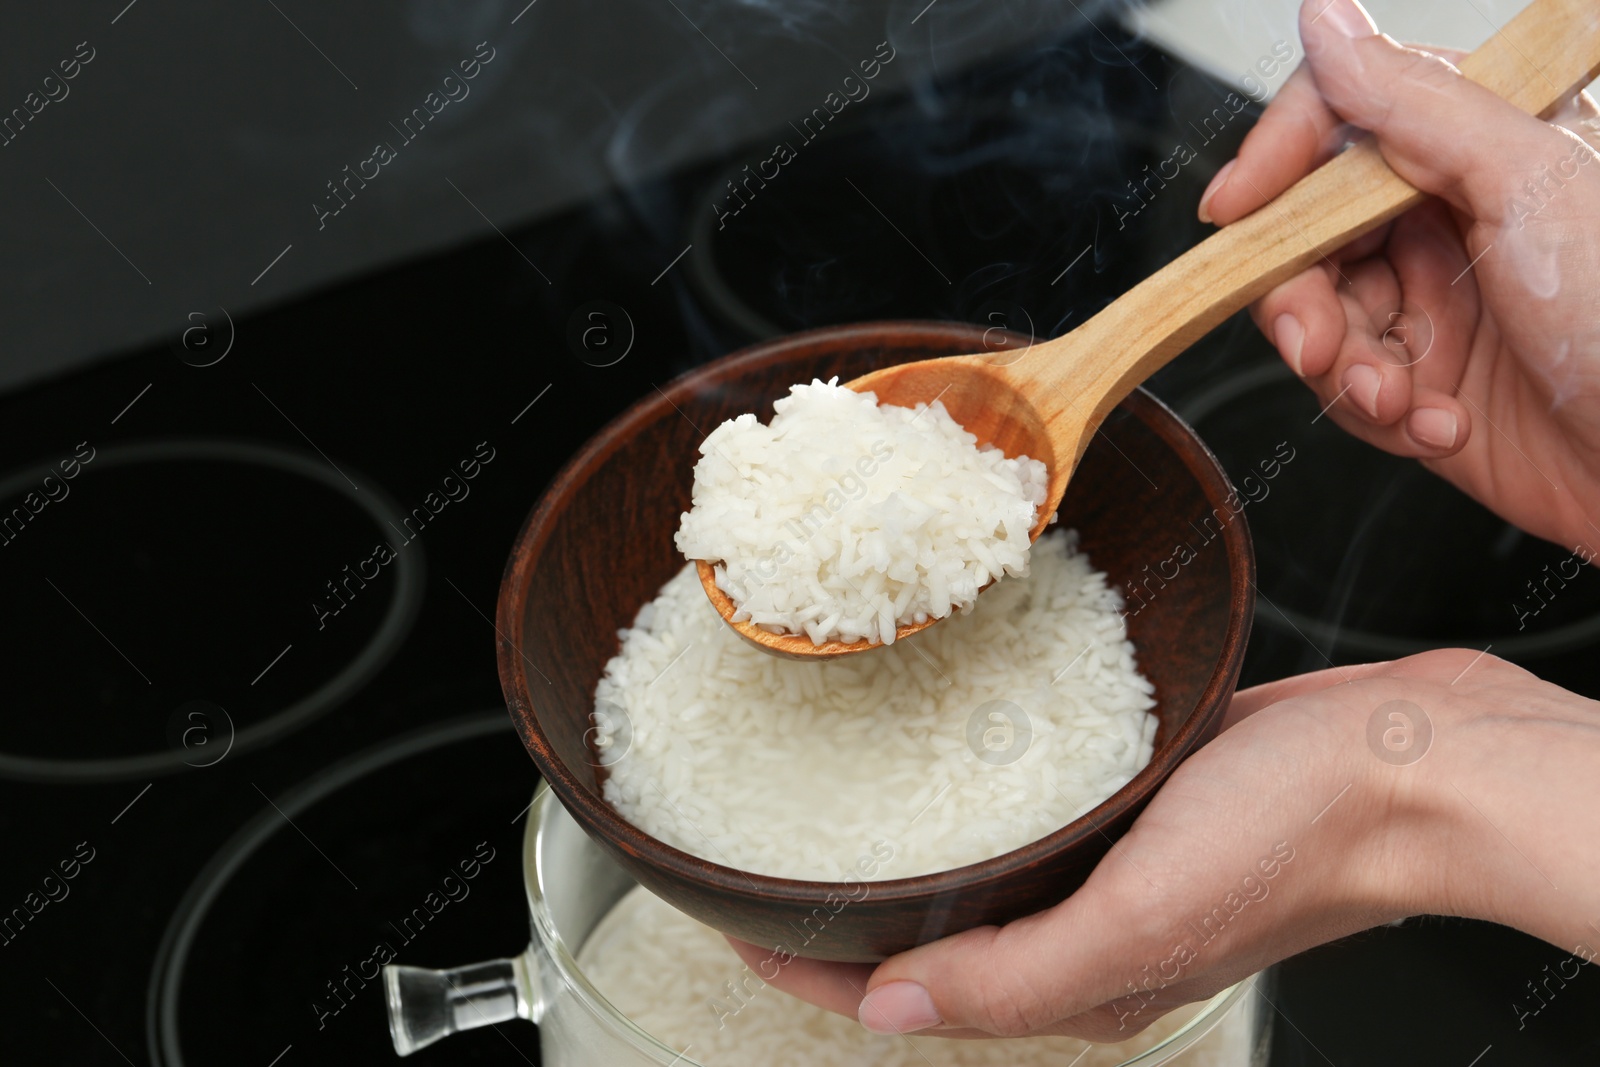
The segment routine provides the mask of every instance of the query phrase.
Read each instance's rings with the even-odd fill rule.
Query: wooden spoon
[[[892,365],[845,384],[854,390],[875,392],[880,403],[909,407],[938,399],[963,428],[1014,457],[1023,454],[1044,461],[1050,473],[1048,496],[1031,536],[1036,540],[1061,502],[1071,474],[1106,415],[1139,384],[1220,323],[1314,263],[1425,200],[1423,195],[1388,167],[1370,136],[1323,165],[1258,211],[1219,230],[1065,336],[1026,348]],[[1600,24],[1594,0],[1536,0],[1459,64],[1463,74],[1528,112],[1542,115],[1555,109],[1600,71]],[[876,641],[814,643],[804,635],[774,633],[748,622],[732,622],[735,604],[715,583],[712,562],[696,561],[704,590],[725,621],[747,640],[771,653],[802,659],[830,657],[877,647]],[[897,639],[914,634],[937,620],[897,628]],[[1545,161],[1527,160],[1530,179]]]

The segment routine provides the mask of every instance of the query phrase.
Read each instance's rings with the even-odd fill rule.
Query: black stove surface
[[[742,152],[603,194],[561,214],[234,320],[219,306],[175,324],[170,340],[0,397],[0,516],[27,511],[0,535],[0,594],[9,608],[7,713],[0,721],[0,839],[4,840],[5,1063],[298,1066],[393,1062],[374,959],[440,967],[519,952],[528,933],[517,847],[536,776],[504,714],[494,666],[493,602],[511,537],[553,473],[605,420],[681,371],[768,333],[865,318],[926,317],[980,321],[1050,336],[1072,326],[1203,235],[1192,205],[1244,131],[1242,119],[1134,217],[1126,186],[1225,91],[1102,21],[905,93],[877,95],[812,144],[724,228],[708,206],[753,157]],[[1514,532],[1417,468],[1360,446],[1330,426],[1243,319],[1233,320],[1158,375],[1150,387],[1195,423],[1240,484],[1285,441],[1296,457],[1249,507],[1263,593],[1243,683],[1446,644],[1486,646],[1576,691],[1599,697],[1600,580],[1587,573],[1535,618],[1516,613],[1523,584],[1564,553]],[[1592,1019],[1600,983],[1588,969],[1522,1029],[1513,1008],[1558,949],[1488,924],[1422,918],[1308,952],[1282,966],[1272,1063],[1281,1065],[1600,1063]],[[506,1025],[453,1038],[416,1056],[416,1063],[539,1063],[534,1027]],[[482,870],[422,922],[415,911],[468,858]]]
[[[380,967],[388,959],[485,959],[520,952],[519,927],[527,924],[519,867],[526,780],[525,760],[502,708],[463,716],[443,707],[438,722],[370,746],[270,795],[270,805],[238,829],[197,876],[164,929],[149,979],[145,1012],[150,1059],[170,1065],[271,1061],[287,1048],[305,1050],[309,1062],[365,1062],[383,1057],[386,1028]],[[538,1057],[532,1027],[503,1027],[466,1033],[414,1056],[418,1064],[516,1062],[516,1052]],[[418,840],[439,843],[441,849],[412,847]]]

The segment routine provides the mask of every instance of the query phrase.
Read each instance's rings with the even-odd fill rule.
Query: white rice
[[[689,1050],[682,1062],[721,1067],[935,1067],[1113,1067],[1164,1039],[1195,1014],[1193,1009],[1177,1010],[1126,1042],[1098,1045],[1067,1037],[977,1041],[874,1035],[850,1020],[768,988],[757,973],[744,966],[718,933],[683,915],[642,888],[634,888],[598,925],[578,954],[579,968],[615,1008],[657,1039],[677,1050]],[[1248,1067],[1250,1060],[1252,1005],[1239,1003],[1214,1029],[1171,1064],[1186,1067]]]
[[[1027,572],[1030,533],[1049,480],[1043,462],[984,447],[951,418],[939,401],[913,409],[877,403],[876,395],[839,387],[836,380],[793,386],[789,396],[777,401],[770,426],[747,414],[719,425],[703,442],[695,469],[691,510],[683,515],[675,543],[687,559],[716,562],[717,583],[738,608],[733,621],[749,620],[774,632],[808,635],[813,642],[893,641],[896,627],[968,610],[985,584]]]
[[[750,646],[720,620],[688,566],[621,633],[621,651],[608,664],[596,691],[597,747],[608,772],[603,795],[624,817],[662,841],[709,860],[753,872],[811,880],[907,877],[982,861],[1043,837],[1095,807],[1132,778],[1150,759],[1156,726],[1150,683],[1138,673],[1118,594],[1076,549],[1076,534],[1054,530],[1035,545],[1031,574],[991,588],[971,611],[891,646],[816,663],[777,658]],[[880,859],[871,873],[860,870],[863,855]]]

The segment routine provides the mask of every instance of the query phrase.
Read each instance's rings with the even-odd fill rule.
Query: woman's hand
[[[1068,1033],[1097,1040],[1126,1039],[1178,1005],[1204,998],[1293,953],[1377,924],[1417,913],[1466,915],[1510,924],[1563,946],[1600,944],[1600,835],[1600,807],[1594,796],[1594,769],[1600,765],[1600,708],[1487,654],[1441,650],[1386,664],[1333,669],[1241,692],[1228,713],[1232,726],[1181,766],[1082,887],[1059,906],[1005,926],[976,929],[907,952],[876,966],[793,960],[771,984],[882,1031],[929,1030],[955,1037]],[[770,952],[735,943],[746,962],[756,967]]]
[[[1591,98],[1576,95],[1548,122],[1531,117],[1464,77],[1446,59],[1379,36],[1356,0],[1306,0],[1299,17],[1307,63],[1295,72],[1201,200],[1200,217],[1224,225],[1256,210],[1329,157],[1360,129],[1371,130],[1391,167],[1434,199],[1277,288],[1253,307],[1256,323],[1344,429],[1381,449],[1415,458],[1520,528],[1570,547],[1600,539],[1600,250],[1600,116]]]

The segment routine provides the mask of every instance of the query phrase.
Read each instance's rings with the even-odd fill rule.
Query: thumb
[[[1528,114],[1463,75],[1453,64],[1433,53],[1405,47],[1377,31],[1357,0],[1305,0],[1300,11],[1300,32],[1309,68],[1325,101],[1343,120],[1374,133],[1384,158],[1397,173],[1423,192],[1441,197],[1480,221],[1494,226],[1504,221],[1528,163],[1571,151],[1573,140],[1568,134]]]
[[[980,927],[909,950],[886,961],[872,974],[856,1015],[864,1027],[878,1033],[902,1033],[938,1027],[940,1036],[1019,1036],[1065,1032],[1097,1041],[1114,1041],[1127,1037],[1184,1000],[1151,1001],[1155,1009],[1132,1020],[1110,1002],[1132,989],[1123,972],[1129,959],[1158,959],[1170,932],[1164,920],[1129,921],[1129,915],[1166,916],[1161,893],[1124,857],[1125,863],[1101,863],[1084,887],[1054,907],[998,927]]]
[[[873,975],[856,1014],[863,1027],[878,1033],[903,1033],[938,1027],[941,1035],[1017,1037],[1037,1034],[1063,1019],[1075,1016],[1110,998],[1113,992],[1077,988],[1088,972],[1077,964],[1085,945],[1064,934],[1063,926],[1091,935],[1072,921],[1070,900],[1054,909],[999,927],[979,927],[909,951],[884,962]]]

